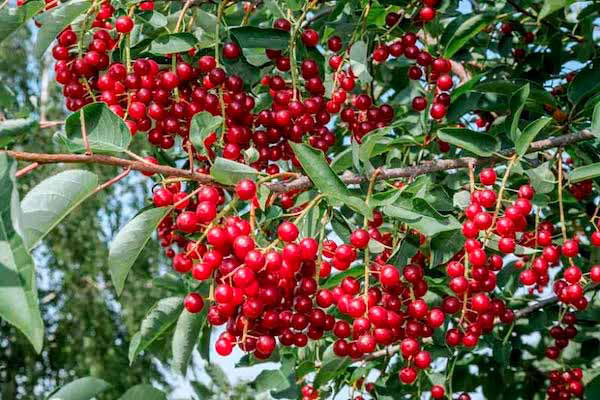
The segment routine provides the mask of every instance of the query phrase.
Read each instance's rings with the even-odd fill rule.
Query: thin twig
[[[127,176],[130,172],[132,168],[128,168],[123,171],[123,172],[102,184],[97,187],[96,188],[93,193],[97,193],[111,186],[115,183],[121,180]]]
[[[15,173],[15,177],[18,178],[23,176],[27,174],[35,169],[40,165],[38,162],[35,162],[21,169]]]
[[[86,126],[84,112],[82,107],[80,110],[80,121],[82,136],[83,141],[86,155],[93,155],[93,153],[91,149],[87,135],[87,130]]]

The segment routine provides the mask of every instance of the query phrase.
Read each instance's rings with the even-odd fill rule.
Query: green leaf
[[[15,160],[7,157],[6,153],[0,153],[0,295],[0,317],[16,327],[26,336],[38,354],[41,350],[43,345],[44,328],[38,305],[38,300],[35,277],[35,265],[23,242],[21,235],[22,218],[15,178],[16,166]]]
[[[139,384],[128,389],[118,400],[167,400],[166,394],[149,384]]]
[[[597,93],[600,86],[600,81],[597,76],[600,76],[600,62],[596,62],[593,66],[589,66],[579,71],[571,83],[568,89],[568,98],[573,104],[577,104],[581,100],[590,95]]]
[[[591,133],[600,138],[600,102],[598,102],[595,106],[593,111],[591,129]]]
[[[281,361],[281,367],[274,370],[263,370],[256,378],[254,384],[258,393],[262,393],[266,392],[270,393],[275,392],[272,397],[279,398],[276,393],[279,392],[286,392],[290,390],[299,392],[296,382],[294,371],[294,358],[290,355],[286,355]],[[290,396],[286,398],[296,398],[299,396]]]
[[[542,117],[528,124],[523,131],[517,138],[515,143],[516,153],[521,157],[525,155],[531,143],[539,133],[552,119],[548,117]]]
[[[124,288],[125,281],[129,272],[135,261],[143,249],[160,222],[167,214],[171,208],[152,208],[138,215],[119,231],[109,246],[109,251],[108,262],[112,279],[117,295],[121,294]]]
[[[433,209],[428,203],[421,199],[416,198],[411,201],[405,201],[392,205],[385,206],[383,209],[384,214],[397,219],[405,223],[412,228],[428,236],[433,236],[442,232],[457,230],[461,228],[460,223],[452,216],[443,216]]]
[[[168,20],[166,16],[159,12],[155,11],[146,11],[148,12],[143,12],[139,14],[140,18],[145,21],[151,26],[156,29],[165,28],[168,24]]]
[[[190,130],[189,137],[197,152],[206,156],[206,149],[204,143],[205,139],[212,133],[216,131],[221,126],[223,119],[221,116],[214,116],[208,112],[204,111],[193,116],[193,117],[190,123]]]
[[[326,384],[336,376],[346,369],[352,362],[349,357],[338,357],[333,352],[333,345],[330,345],[324,352],[322,360],[322,364],[315,377],[313,385],[316,389]]]
[[[205,364],[205,370],[206,372],[212,380],[212,383],[218,387],[222,392],[229,392],[231,385],[225,373],[219,365],[213,363],[211,364]]]
[[[530,92],[530,84],[525,84],[516,92],[510,97],[509,105],[511,113],[511,117],[506,119],[507,127],[509,131],[509,136],[515,143],[518,136],[518,129],[520,118],[526,102],[529,96]]]
[[[575,183],[590,179],[596,178],[596,177],[600,176],[600,163],[592,163],[594,164],[585,165],[574,169],[569,175],[569,180],[571,183]]]
[[[245,164],[220,157],[217,157],[210,170],[210,173],[216,182],[226,185],[234,185],[239,181],[243,179],[256,179],[259,173],[257,170]]]
[[[23,214],[23,234],[26,247],[30,250],[50,231],[57,225],[74,209],[93,193],[98,184],[98,175],[85,170],[67,170],[44,180],[29,191],[21,202],[21,206]]]
[[[363,41],[358,41],[353,44],[350,50],[350,64],[355,76],[357,76],[361,82],[365,83],[369,83],[372,81],[372,77],[369,72],[368,65],[368,49],[367,44]]]
[[[260,28],[249,26],[242,27],[232,28],[229,31],[237,41],[243,48],[260,48],[279,49],[279,50],[288,48],[290,40],[290,36],[289,32],[277,29],[269,28]]]
[[[111,387],[109,383],[101,379],[93,377],[85,377],[76,380],[65,385],[49,397],[49,400],[91,400],[104,391]]]
[[[549,15],[565,7],[573,2],[572,0],[544,0],[544,3],[538,15],[538,22],[540,21]]]
[[[210,346],[212,330],[212,326],[205,320],[201,331],[200,338],[200,342],[198,348],[201,357],[205,362],[210,362]]]
[[[370,218],[372,217],[372,211],[363,200],[353,195],[346,186],[332,170],[326,161],[322,152],[302,143],[289,142],[291,147],[294,152],[304,171],[319,190],[321,192],[329,198],[340,201],[355,211]]]
[[[1,121],[0,124],[0,147],[4,147],[13,142],[28,132],[38,128],[38,123],[37,118],[32,114],[27,118],[13,119]],[[4,36],[0,36],[1,39]]]
[[[595,399],[600,398],[600,375],[598,376],[597,376],[588,383],[585,386],[585,398],[588,399]]]
[[[457,253],[461,250],[465,242],[464,236],[461,230],[456,230],[452,231],[448,231],[442,232],[431,239],[431,258],[430,265],[432,268],[447,262]]]
[[[487,157],[492,155],[496,152],[500,150],[500,143],[496,137],[486,134],[462,128],[442,128],[438,133],[438,138],[444,141],[455,145],[482,157]]]
[[[339,272],[334,275],[330,276],[320,287],[328,289],[332,288],[336,286],[346,277],[352,277],[356,278],[362,276],[364,273],[364,265],[356,265],[344,271]]]
[[[136,356],[145,349],[175,323],[182,312],[183,306],[183,297],[168,297],[160,300],[154,304],[140,324],[140,330],[130,342],[129,358],[131,364]]]
[[[148,49],[150,53],[162,55],[185,52],[191,49],[196,45],[197,41],[196,37],[190,33],[172,33],[174,34],[163,35],[158,37],[151,42]]]
[[[444,58],[450,58],[466,44],[469,40],[475,36],[492,21],[493,21],[496,16],[480,14],[475,14],[475,15],[465,20],[458,28],[447,43],[444,53]]]
[[[38,59],[42,57],[45,51],[58,35],[66,26],[71,24],[76,18],[83,15],[91,7],[92,2],[88,0],[72,0],[61,4],[57,7],[44,13],[38,20],[42,25],[37,34],[37,39],[34,50],[34,56]]]
[[[184,309],[178,319],[172,341],[172,351],[173,355],[172,366],[174,370],[185,376],[190,359],[195,345],[198,340],[202,326],[206,318],[206,313],[191,313]]]
[[[15,8],[8,7],[7,4],[0,12],[0,42],[8,38],[13,33],[23,26],[30,19],[43,9],[45,4],[43,1],[36,0],[34,1],[29,1],[22,5]]]
[[[551,170],[549,162],[546,162],[533,169],[527,169],[525,172],[529,177],[532,185],[536,192],[536,193],[543,194],[549,193],[553,191],[556,185],[555,177]]]
[[[82,134],[81,114],[83,114],[87,136],[90,147],[93,152],[108,154],[117,154],[126,151],[131,141],[131,135],[127,126],[123,120],[111,111],[105,103],[93,103],[85,106],[79,111],[73,113],[66,119],[65,132],[60,132],[55,136],[58,141],[65,145],[68,151],[75,153],[85,151]]]

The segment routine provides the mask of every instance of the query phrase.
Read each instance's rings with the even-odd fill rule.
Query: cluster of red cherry
[[[584,393],[584,385],[582,381],[583,375],[581,368],[576,368],[574,369],[561,371],[557,370],[553,370],[548,374],[551,384],[547,390],[548,400],[568,400],[575,397],[575,398],[582,397]]]

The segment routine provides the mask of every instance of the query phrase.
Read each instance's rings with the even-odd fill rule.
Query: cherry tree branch
[[[111,156],[102,155],[29,153],[9,150],[0,150],[13,158],[23,161],[36,162],[40,164],[65,163],[100,164],[117,166],[143,172],[190,179],[205,184],[216,184],[210,175],[193,172],[188,170],[161,165],[157,165]],[[375,180],[382,180],[418,176],[446,170],[468,168],[470,164],[474,166],[487,165],[495,162],[504,161],[515,154],[515,149],[508,149],[500,152],[495,156],[482,158],[470,157],[464,157],[455,159],[427,161],[415,166],[388,169],[382,168]],[[590,139],[595,137],[588,129],[576,133],[554,137],[533,142],[527,151],[529,153],[560,147]],[[273,192],[282,193],[307,189],[311,187],[312,183],[308,177],[303,176],[291,181],[264,183]],[[346,185],[360,184],[369,180],[369,176],[358,175],[347,171],[339,177]]]

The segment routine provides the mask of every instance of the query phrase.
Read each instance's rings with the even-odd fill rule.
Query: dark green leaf
[[[168,297],[160,300],[155,304],[151,308],[141,323],[139,332],[134,337],[130,343],[129,355],[130,363],[132,363],[136,356],[145,349],[159,337],[176,322],[182,311],[183,307],[183,297]]]
[[[198,313],[191,313],[184,309],[178,319],[172,341],[172,351],[173,355],[172,366],[174,370],[185,376],[190,359],[195,345],[198,340],[203,323],[206,319],[206,312]]]
[[[302,167],[304,171],[319,190],[328,197],[342,202],[355,211],[371,218],[372,214],[372,210],[359,198],[351,194],[347,187],[333,171],[326,161],[322,152],[311,147],[305,144],[290,142],[290,145]]]
[[[596,178],[596,177],[600,176],[600,163],[595,163],[593,164],[585,165],[574,169],[569,175],[569,180],[571,183],[575,183],[590,179]]]
[[[431,241],[431,259],[430,264],[432,268],[445,263],[449,261],[455,254],[461,250],[464,244],[465,240],[461,230],[455,230],[453,231],[448,231],[442,232],[434,237]]]
[[[36,1],[29,1],[22,5],[15,8],[10,7],[6,4],[0,12],[0,42],[8,38],[13,33],[21,27],[31,18],[44,8],[44,1],[34,0]]]
[[[540,21],[549,15],[565,7],[573,2],[573,0],[544,0],[544,3],[538,15],[538,22]]]
[[[41,58],[48,47],[65,27],[70,24],[78,17],[84,14],[91,7],[92,2],[88,0],[72,0],[61,4],[57,7],[44,13],[38,20],[42,25],[37,34],[37,40],[35,45],[34,54],[37,59]]]
[[[385,206],[383,209],[384,214],[397,219],[405,223],[412,228],[428,236],[433,236],[442,232],[455,230],[461,228],[460,223],[452,216],[443,216],[436,212],[428,203],[421,199],[417,198],[411,202],[406,201],[393,205]]]
[[[290,36],[289,32],[277,29],[269,28],[260,28],[249,26],[242,27],[232,28],[229,31],[243,48],[258,48],[281,49],[285,49],[289,48]]]
[[[598,102],[595,106],[593,111],[592,120],[591,131],[596,137],[600,137],[600,102]]]
[[[568,90],[568,95],[569,99],[573,104],[577,104],[581,100],[590,95],[597,93],[600,86],[600,81],[597,76],[600,76],[600,63],[595,63],[595,65],[587,67],[579,71],[571,83]]]
[[[71,114],[66,121],[65,132],[57,133],[56,138],[59,142],[66,146],[69,151],[75,153],[84,152],[85,148],[82,137],[82,131],[81,114],[83,114],[87,136],[90,147],[93,152],[108,154],[117,154],[126,151],[131,141],[131,135],[129,129],[123,120],[111,111],[105,103],[93,103],[85,106],[81,110]]]
[[[256,179],[259,173],[257,170],[245,164],[219,157],[217,157],[210,170],[210,174],[214,178],[216,182],[226,185],[234,185],[239,181],[243,179]]]
[[[93,193],[98,184],[98,175],[85,170],[67,170],[44,180],[29,191],[22,201],[21,206],[23,214],[23,234],[26,247],[30,250],[51,230],[75,208]]]
[[[209,135],[217,130],[221,126],[223,119],[221,116],[215,116],[205,111],[203,111],[193,116],[193,117],[190,123],[190,129],[189,138],[198,153],[206,155],[206,149],[204,145],[204,141]]]
[[[13,119],[0,121],[0,147],[4,147],[13,142],[22,136],[38,127],[38,122],[36,117],[32,114],[27,118]]]
[[[196,45],[197,41],[196,37],[190,33],[172,33],[174,34],[163,35],[158,37],[151,42],[148,49],[150,53],[162,55],[185,52],[191,49]]]
[[[465,20],[458,28],[447,43],[444,53],[444,58],[450,58],[466,44],[469,40],[475,36],[492,21],[493,21],[496,16],[480,14],[475,14],[475,15]]]
[[[539,133],[552,119],[548,117],[542,117],[528,124],[520,135],[518,135],[515,145],[516,153],[521,157],[525,155],[531,143]]]
[[[364,273],[364,265],[356,265],[344,271],[338,273],[329,277],[321,286],[323,288],[332,288],[336,286],[346,277],[361,277]]]
[[[509,136],[515,143],[518,136],[518,132],[520,117],[530,93],[530,85],[526,84],[514,93],[510,98],[509,104],[511,115],[506,121],[509,133]]]
[[[438,133],[439,139],[455,145],[480,156],[486,157],[491,155],[500,150],[500,143],[496,137],[486,134],[462,128],[442,128]]]
[[[94,398],[99,394],[108,389],[111,385],[104,380],[93,377],[85,377],[76,380],[65,385],[49,397],[49,400],[90,400]]]
[[[331,345],[324,352],[322,360],[322,364],[317,373],[314,380],[313,385],[315,388],[319,388],[323,385],[327,384],[332,379],[346,369],[352,362],[349,357],[338,357],[333,352],[333,345]]]
[[[16,327],[29,339],[38,354],[42,349],[44,333],[44,327],[38,305],[38,300],[35,277],[35,265],[23,242],[20,230],[22,223],[22,218],[15,178],[16,162],[4,153],[0,153],[0,295],[0,317]]]
[[[124,288],[125,282],[130,269],[162,219],[166,216],[170,209],[168,208],[152,208],[138,215],[119,231],[109,246],[109,251],[108,262],[112,279],[117,295],[121,294]]]
[[[166,394],[161,391],[155,388],[149,384],[139,384],[128,389],[118,400],[167,400]]]

